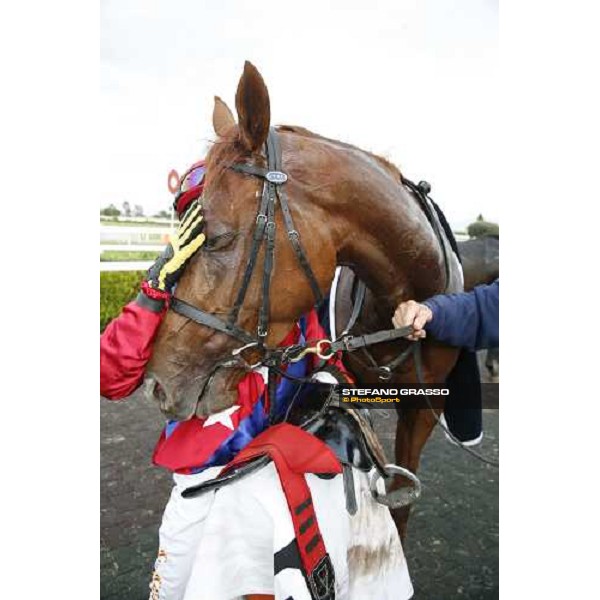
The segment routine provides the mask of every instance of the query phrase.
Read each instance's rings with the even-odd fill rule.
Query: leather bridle
[[[270,303],[270,289],[274,260],[276,232],[275,212],[278,200],[288,236],[298,262],[309,282],[315,298],[316,305],[320,305],[324,298],[300,240],[300,236],[294,225],[284,185],[289,178],[282,170],[282,155],[277,132],[271,127],[265,146],[267,168],[245,163],[234,164],[230,168],[236,172],[260,178],[263,182],[262,194],[255,225],[250,255],[236,299],[228,317],[225,321],[178,298],[173,298],[170,305],[171,309],[185,317],[241,341],[245,346],[238,350],[238,357],[241,350],[254,346],[263,352],[267,351],[265,341],[268,334]],[[247,332],[236,324],[255,268],[261,245],[265,245],[265,250],[262,280],[262,296],[259,311],[256,335]]]
[[[214,315],[175,297],[171,299],[170,308],[186,318],[236,339],[244,345],[232,351],[230,358],[217,364],[211,375],[220,367],[240,367],[248,369],[265,366],[283,376],[288,376],[279,368],[285,364],[297,360],[309,350],[325,361],[339,351],[351,352],[374,344],[392,341],[406,336],[412,332],[412,327],[386,330],[360,336],[347,335],[362,307],[362,301],[355,304],[355,308],[349,324],[342,335],[335,341],[320,340],[312,350],[300,345],[269,349],[265,346],[268,333],[270,302],[270,288],[274,261],[276,229],[275,212],[278,200],[289,240],[297,260],[311,287],[317,307],[325,300],[308,260],[292,217],[285,188],[288,177],[282,170],[282,153],[277,132],[271,127],[265,144],[266,168],[250,163],[236,163],[229,167],[236,172],[263,179],[263,187],[254,230],[250,255],[236,299],[226,321]],[[262,278],[262,294],[256,336],[236,325],[247,292],[262,244],[266,245]],[[424,181],[418,186],[407,180],[402,180],[415,194],[438,236],[433,216],[425,198]],[[261,351],[261,359],[256,364],[248,364],[241,354],[250,347]],[[410,347],[417,363],[418,379],[422,380],[419,360],[416,356],[419,344],[414,343]],[[411,352],[404,352],[393,362],[396,367],[407,358]],[[443,242],[440,236],[447,270],[448,263]]]

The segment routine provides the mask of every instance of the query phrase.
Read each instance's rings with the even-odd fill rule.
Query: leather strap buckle
[[[378,368],[378,378],[383,381],[386,381],[390,379],[392,375],[391,369],[387,366],[381,366],[379,367]]]
[[[326,339],[322,339],[317,342],[315,346],[316,351],[315,354],[322,360],[328,360],[332,358],[335,353],[332,349],[332,345],[331,341]],[[328,347],[330,351],[326,354],[325,352]]]

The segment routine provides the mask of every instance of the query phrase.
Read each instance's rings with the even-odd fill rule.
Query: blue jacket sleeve
[[[423,302],[433,311],[433,319],[424,327],[431,336],[438,340],[454,346],[465,347],[472,350],[499,347],[499,280],[491,284],[478,286],[468,293],[451,294],[435,296]]]

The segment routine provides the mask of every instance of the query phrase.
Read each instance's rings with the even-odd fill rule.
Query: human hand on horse
[[[418,303],[413,300],[409,300],[398,305],[394,314],[392,321],[394,326],[398,328],[409,326],[413,326],[413,332],[405,337],[411,340],[415,341],[426,337],[425,325],[432,320],[433,314],[431,310],[427,305]]]
[[[190,205],[181,219],[179,227],[177,232],[165,249],[148,271],[143,286],[145,292],[154,291],[161,295],[169,295],[184,271],[186,265],[205,240],[205,235],[201,232],[204,226],[201,206],[196,199]]]

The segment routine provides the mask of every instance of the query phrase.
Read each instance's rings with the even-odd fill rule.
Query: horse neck
[[[418,203],[401,182],[399,171],[381,159],[353,147],[319,139],[320,144],[325,146],[327,161],[321,156],[320,180],[312,201],[319,204],[326,213],[326,223],[335,223],[334,242],[337,254],[337,264],[349,265],[379,299],[390,305],[407,298],[424,298],[442,291],[445,283],[443,255],[430,224]]]

